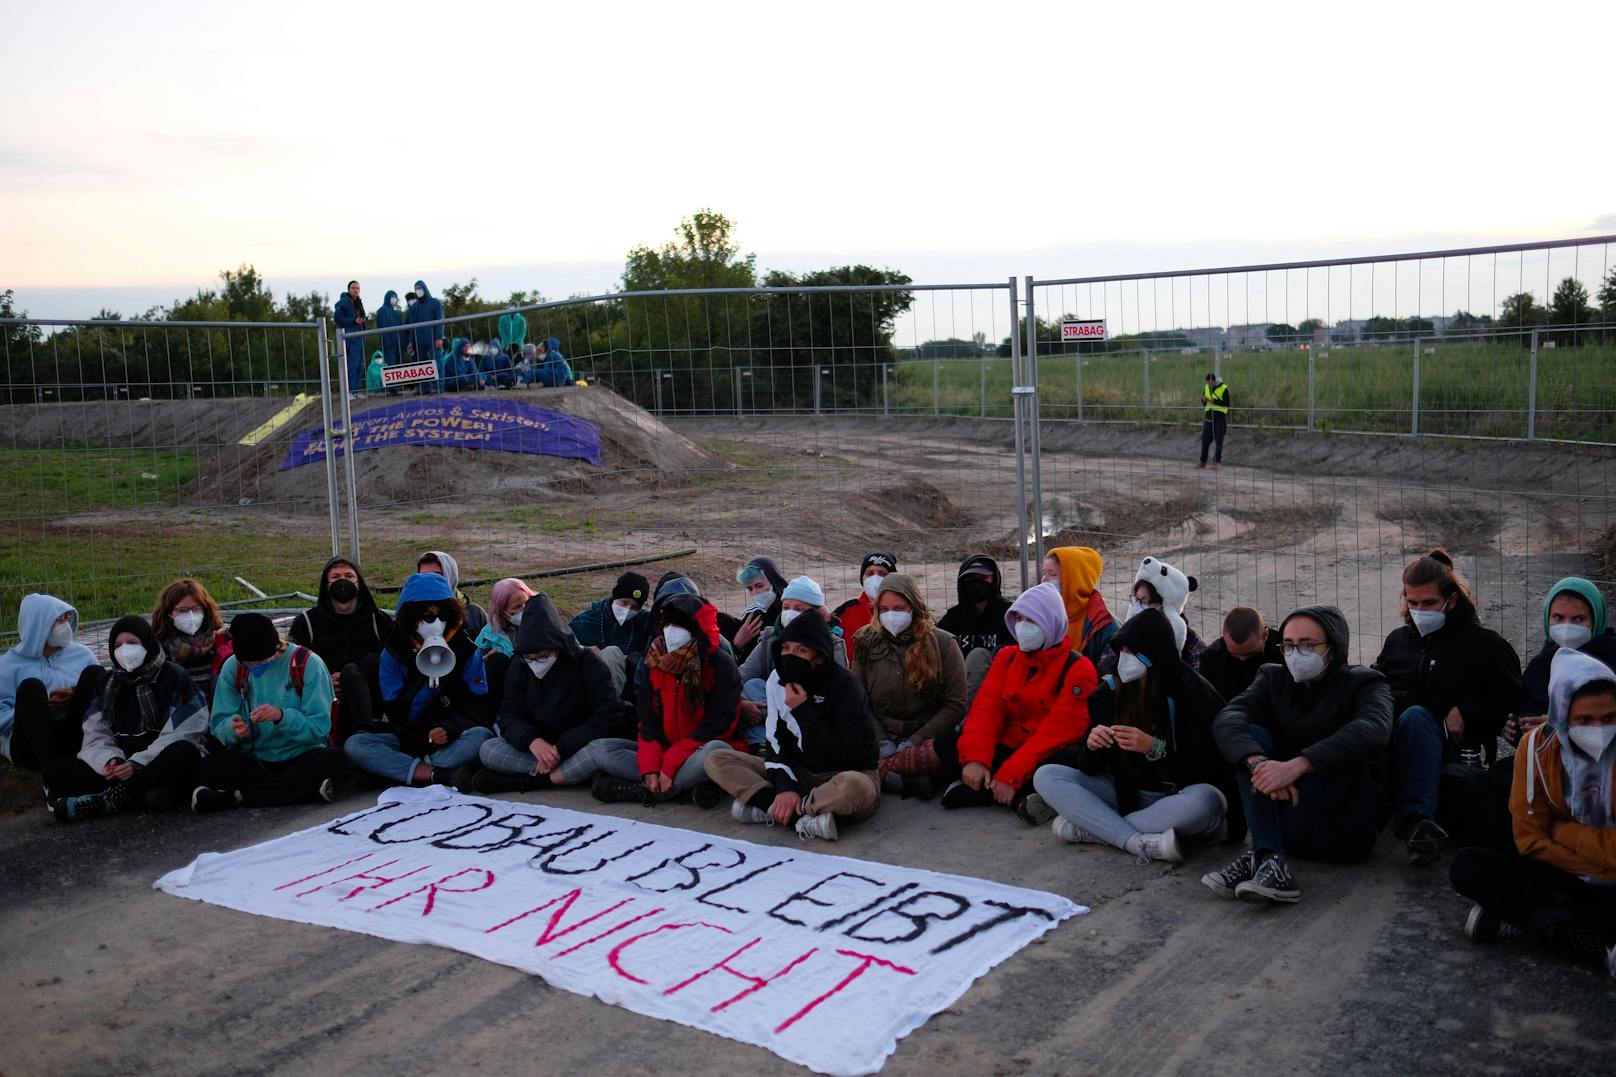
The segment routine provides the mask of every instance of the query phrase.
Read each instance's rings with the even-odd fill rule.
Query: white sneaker
[[[1162,833],[1141,835],[1141,845],[1140,857],[1180,864],[1184,858],[1177,841],[1175,831],[1170,829]]]
[[[803,815],[796,821],[795,830],[800,838],[816,838],[833,841],[838,840],[838,832],[833,813],[826,812],[818,815]]]
[[[768,811],[746,804],[737,799],[732,801],[731,815],[736,821],[744,823],[773,825],[773,819]]]
[[[330,778],[325,778],[320,784],[318,788],[318,795],[321,800],[326,803],[332,803],[336,798],[336,784],[334,780]]]
[[[1105,844],[1100,838],[1080,828],[1076,824],[1062,816],[1057,815],[1052,822],[1051,827],[1054,834],[1062,840],[1071,843],[1088,843]]]

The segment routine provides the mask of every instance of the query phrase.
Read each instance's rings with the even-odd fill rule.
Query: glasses
[[[1284,655],[1290,656],[1299,651],[1303,653],[1319,653],[1328,645],[1324,642],[1308,641],[1299,641],[1295,643],[1283,643],[1282,648]]]
[[[180,615],[205,612],[203,608],[199,605],[190,605],[186,606],[176,606],[172,611],[173,614]]]

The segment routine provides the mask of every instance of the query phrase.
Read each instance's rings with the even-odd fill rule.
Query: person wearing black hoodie
[[[740,618],[731,618],[720,615],[719,627],[722,636],[731,643],[737,663],[744,662],[757,645],[764,630],[771,627],[778,628],[783,593],[787,586],[787,581],[774,560],[766,556],[756,556],[749,561],[736,573],[736,581],[748,591],[749,603]]]
[[[1390,756],[1393,784],[1395,836],[1403,840],[1411,863],[1428,864],[1438,859],[1449,834],[1437,821],[1442,766],[1460,761],[1460,748],[1479,749],[1490,757],[1508,717],[1520,710],[1522,676],[1519,658],[1512,646],[1496,633],[1480,625],[1474,597],[1446,551],[1439,548],[1410,562],[1402,572],[1402,626],[1389,633],[1374,666],[1390,683],[1395,717]]]
[[[1201,881],[1218,896],[1255,902],[1296,903],[1301,895],[1285,859],[1290,855],[1332,863],[1351,863],[1370,854],[1379,826],[1373,766],[1381,759],[1392,734],[1392,692],[1383,675],[1372,669],[1348,664],[1349,628],[1341,610],[1321,605],[1295,609],[1281,625],[1285,665],[1262,665],[1251,687],[1224,707],[1212,727],[1220,750],[1235,769],[1253,846],[1222,871],[1205,875]]]
[[[1235,607],[1225,615],[1220,638],[1211,644],[1200,654],[1197,670],[1219,693],[1225,700],[1233,700],[1248,688],[1255,679],[1258,669],[1265,664],[1281,664],[1283,660],[1280,632],[1266,625],[1262,616],[1257,610],[1247,607]]]
[[[393,627],[393,619],[379,609],[356,562],[341,556],[328,560],[321,573],[316,605],[294,618],[287,632],[289,639],[317,654],[331,673],[338,704],[333,716],[334,741],[338,746],[355,730],[368,727],[373,720],[374,701],[380,694],[378,671],[380,654]]]
[[[879,805],[877,725],[859,680],[835,661],[835,650],[841,647],[822,616],[800,616],[782,628],[773,641],[775,671],[769,676],[783,687],[786,709],[768,715],[763,756],[731,749],[716,750],[707,757],[706,775],[733,798],[732,815],[737,821],[794,827],[800,836],[836,840],[839,823],[861,821],[873,815]]]
[[[634,734],[634,710],[618,696],[606,664],[595,651],[580,646],[548,596],[540,593],[527,600],[514,643],[516,661],[509,666],[496,721],[497,736],[484,742],[478,753],[483,768],[471,779],[470,790],[481,793],[513,792],[576,784],[593,778],[598,769],[591,756],[578,754],[589,744],[601,738],[627,738]]]
[[[1006,617],[1011,605],[1002,592],[1002,578],[998,564],[986,555],[972,554],[961,563],[957,579],[958,603],[949,609],[938,622],[938,627],[954,635],[965,660],[968,708],[985,679],[994,656],[1000,647],[1017,645],[1007,628]]]

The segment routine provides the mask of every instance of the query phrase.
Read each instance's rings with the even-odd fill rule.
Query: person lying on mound
[[[481,793],[526,791],[586,782],[602,770],[593,745],[608,740],[622,741],[634,732],[633,710],[619,698],[606,664],[595,651],[580,646],[547,595],[540,593],[529,599],[521,611],[514,646],[516,658],[508,670],[496,722],[496,736],[483,742],[478,753],[483,768],[470,781],[470,790]]]
[[[714,750],[705,763],[710,779],[734,798],[731,815],[742,822],[794,827],[799,836],[836,841],[839,824],[867,820],[879,807],[877,728],[860,682],[837,661],[846,653],[822,614],[814,610],[789,620],[771,642],[773,668],[767,685],[771,701],[778,692],[781,706],[770,705],[764,728],[763,756],[731,749]]]

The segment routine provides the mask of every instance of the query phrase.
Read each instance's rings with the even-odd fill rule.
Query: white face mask
[[[121,668],[131,672],[137,669],[145,663],[147,656],[147,649],[139,643],[128,643],[114,649],[113,654],[114,659]]]
[[[783,610],[780,617],[782,627],[787,626],[801,614],[801,611],[793,610]]]
[[[667,625],[663,631],[663,638],[666,649],[670,653],[678,650],[692,641],[692,634],[686,629],[677,625]]]
[[[47,638],[47,643],[51,646],[59,648],[66,646],[73,642],[73,628],[70,620],[53,624]]]
[[[535,677],[542,680],[556,663],[557,657],[553,655],[544,659],[525,659],[526,664]]]
[[[445,622],[441,618],[430,621],[422,621],[418,623],[418,633],[422,639],[443,636],[445,629]]]
[[[1284,661],[1294,681],[1298,683],[1307,683],[1317,679],[1326,671],[1326,660],[1319,654],[1298,650],[1284,656]]]
[[[179,631],[186,635],[194,635],[201,627],[203,623],[203,613],[198,611],[176,614],[171,617],[172,622]]]
[[[623,625],[634,615],[635,611],[631,605],[626,603],[614,603],[611,608],[614,617],[619,625]]]
[[[519,627],[522,621],[524,611],[519,611],[508,616],[508,621],[513,628]]]
[[[1425,611],[1421,610],[1409,610],[1410,618],[1418,634],[1423,637],[1431,635],[1442,628],[1445,622],[1446,610]]]
[[[1137,681],[1144,676],[1149,667],[1147,663],[1130,652],[1122,652],[1119,657],[1116,668],[1116,675],[1121,683],[1131,683]]]
[[[1124,622],[1131,619],[1135,616],[1144,611],[1148,607],[1134,599],[1129,606],[1124,617]]]
[[[877,575],[872,575],[865,578],[862,585],[863,591],[873,604],[874,603],[885,576]]]
[[[775,600],[774,591],[770,590],[753,595],[748,606],[748,611],[756,611],[761,614],[767,612],[772,606]]]
[[[1569,736],[1575,746],[1591,759],[1600,760],[1612,741],[1616,736],[1616,724],[1603,726],[1575,726],[1568,729]]]
[[[1046,641],[1046,636],[1042,627],[1030,621],[1021,621],[1014,626],[1014,634],[1021,649],[1025,652],[1034,652],[1043,648]]]
[[[1580,648],[1592,639],[1592,630],[1586,626],[1570,623],[1562,623],[1549,626],[1548,636],[1560,647],[1575,650]]]
[[[889,611],[879,614],[879,620],[884,629],[891,635],[895,637],[900,635],[910,628],[914,619],[912,613],[905,611]]]

